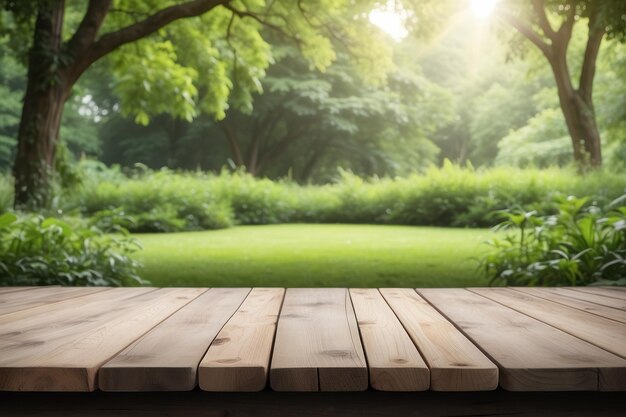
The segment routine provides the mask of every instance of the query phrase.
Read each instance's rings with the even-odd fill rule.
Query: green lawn
[[[301,287],[335,286],[340,287],[448,287],[485,285],[486,281],[476,275],[476,263],[469,259],[478,256],[486,249],[481,243],[493,233],[485,229],[458,229],[423,227],[359,225],[292,225],[246,226],[216,231],[163,234],[146,234],[136,235],[145,247],[137,257],[145,266],[142,276],[156,286],[268,286]]]

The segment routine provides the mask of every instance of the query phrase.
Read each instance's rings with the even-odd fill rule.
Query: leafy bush
[[[13,183],[11,177],[7,175],[0,174],[0,214],[5,212],[9,210],[12,206],[13,202]]]
[[[112,174],[101,168],[97,171],[90,167],[90,174],[83,182],[83,186],[67,201],[68,209],[78,209],[88,216],[93,216],[102,211],[120,210],[125,215],[133,217],[134,222],[127,227],[134,232],[171,232],[183,230],[192,230],[215,229],[230,227],[234,222],[231,205],[228,200],[218,199],[204,179],[205,174],[175,174],[168,170],[153,172],[145,170],[131,173],[130,178],[119,173]]]
[[[333,184],[302,186],[287,180],[275,181],[256,178],[242,172],[201,173],[178,173],[170,170],[152,171],[140,168],[124,173],[118,168],[107,168],[97,163],[82,164],[82,187],[57,199],[63,212],[77,210],[86,216],[118,209],[136,221],[128,227],[133,232],[168,232],[186,230],[217,229],[237,224],[248,225],[302,222],[319,223],[356,223],[422,225],[457,227],[482,227],[495,225],[493,211],[514,207],[524,207],[552,215],[558,211],[553,195],[591,195],[599,205],[604,205],[623,193],[626,186],[626,176],[600,171],[581,177],[569,169],[553,168],[541,170],[504,167],[482,170],[460,167],[447,162],[442,168],[432,168],[421,174],[414,174],[404,177],[363,179],[347,171],[341,171]]]
[[[558,214],[547,216],[538,216],[536,211],[514,210],[503,213],[507,219],[496,227],[508,231],[506,237],[486,242],[496,249],[488,254],[482,261],[480,267],[491,280],[491,284],[522,285],[539,285],[543,286],[605,284],[626,285],[626,194],[610,204],[608,210],[602,210],[597,204],[588,204],[589,199],[569,197],[559,200]]]
[[[79,220],[75,220],[75,224],[55,218],[45,218],[41,216],[30,216],[19,218],[11,213],[5,213],[0,218],[0,285],[32,285],[115,286],[145,284],[136,273],[141,264],[131,258],[131,254],[140,248],[137,241],[127,236],[127,232],[119,222],[100,216],[82,225]],[[106,225],[109,232],[118,232],[117,234],[107,233],[96,225]]]

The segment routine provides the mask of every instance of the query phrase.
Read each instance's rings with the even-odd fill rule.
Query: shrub
[[[152,171],[140,168],[124,174],[118,168],[110,169],[91,163],[79,190],[61,199],[63,210],[79,210],[83,215],[91,216],[99,212],[119,209],[136,220],[130,227],[130,231],[159,232],[224,228],[235,224],[248,225],[300,222],[321,223],[356,223],[422,225],[457,227],[492,227],[496,221],[491,213],[508,208],[522,207],[553,215],[558,209],[553,197],[557,195],[591,195],[598,205],[604,205],[623,193],[626,186],[626,176],[599,171],[582,177],[570,169],[552,168],[543,170],[500,167],[482,170],[460,167],[447,162],[442,168],[431,168],[424,173],[395,178],[361,178],[347,171],[341,171],[333,184],[301,186],[287,180],[275,181],[256,178],[243,172],[213,174],[203,173],[178,173],[170,170]]]
[[[558,200],[558,214],[539,217],[536,211],[512,210],[503,213],[507,219],[496,227],[508,231],[506,237],[486,242],[497,250],[488,253],[479,266],[491,280],[491,284],[522,285],[539,285],[543,286],[605,284],[626,285],[626,203],[626,194],[610,204],[608,210],[603,210],[587,198],[578,199],[573,197]]]
[[[231,207],[236,223],[250,225],[288,223],[292,221],[294,214],[294,209],[299,193],[298,185],[285,181],[274,181],[267,179],[257,179],[243,172],[230,173],[223,171],[219,177],[210,175],[199,178],[217,200],[226,203]]]
[[[205,174],[176,174],[168,170],[155,172],[147,171],[133,172],[129,178],[122,175],[107,175],[105,171],[99,170],[86,180],[80,190],[68,200],[68,209],[78,209],[88,217],[103,211],[120,210],[125,215],[133,217],[134,222],[127,227],[134,232],[171,232],[185,230],[218,229],[233,226],[234,220],[229,199],[219,199],[212,190]]]
[[[7,211],[12,207],[13,201],[13,185],[12,178],[7,175],[0,175],[0,214],[1,214]]]
[[[124,228],[117,222],[100,216],[84,225],[79,219],[73,223],[55,218],[45,218],[41,216],[28,216],[20,218],[11,213],[5,213],[0,218],[0,285],[54,285],[89,286],[116,286],[145,284],[136,273],[141,264],[131,258],[131,254],[140,248],[137,241],[127,236]],[[98,227],[96,223],[105,224],[112,231],[117,231],[117,234],[106,233]]]

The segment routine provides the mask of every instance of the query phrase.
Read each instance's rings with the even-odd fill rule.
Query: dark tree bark
[[[542,33],[543,37],[529,25],[513,16],[505,13],[501,13],[504,19],[519,32],[539,48],[550,64],[556,82],[560,105],[572,143],[574,159],[578,166],[580,171],[584,172],[602,165],[602,154],[600,133],[597,125],[592,97],[596,63],[601,43],[605,33],[605,28],[600,23],[598,5],[594,2],[589,14],[589,32],[579,80],[578,88],[574,87],[570,71],[567,64],[567,53],[576,17],[576,8],[571,4],[564,22],[558,30],[553,29],[546,15],[543,0],[533,0],[532,7]]]
[[[51,174],[54,169],[55,153],[64,106],[73,86],[86,69],[98,60],[123,45],[144,38],[177,19],[201,15],[221,4],[228,4],[230,0],[194,0],[168,7],[158,11],[142,20],[114,32],[105,34],[97,40],[98,33],[106,16],[110,12],[111,0],[90,0],[84,16],[76,31],[67,42],[62,42],[62,33],[65,5],[65,0],[52,0],[39,3],[32,46],[29,54],[27,86],[18,136],[17,152],[13,170],[15,178],[15,207],[43,207],[48,202]]]
[[[33,45],[29,53],[28,79],[18,136],[18,148],[13,170],[15,179],[15,205],[24,206],[29,203],[35,206],[46,205],[48,198],[47,186],[54,162],[56,146],[64,105],[70,90],[66,77],[58,72],[57,67],[62,60],[61,41],[64,13],[64,0],[44,4],[39,11],[35,26]]]
[[[225,121],[220,121],[219,125],[223,132],[228,142],[233,157],[233,161],[237,167],[241,167],[245,165],[240,147],[237,136],[232,126]]]
[[[301,183],[309,183],[314,170],[321,158],[326,152],[329,145],[331,141],[331,138],[326,138],[328,139],[322,140],[320,144],[312,148],[311,155],[305,164],[300,173],[299,179]]]

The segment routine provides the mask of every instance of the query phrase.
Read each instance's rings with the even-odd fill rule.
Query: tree
[[[623,38],[626,31],[626,2],[621,0],[512,0],[499,3],[496,13],[539,49],[550,65],[556,82],[560,105],[572,143],[574,159],[582,171],[602,165],[602,148],[593,99],[593,86],[598,55],[604,35]],[[568,50],[575,23],[586,19],[588,30],[587,38],[577,83],[573,78],[568,59]],[[556,30],[554,23],[559,23]]]
[[[0,36],[0,66],[2,70],[0,74],[0,119],[0,172],[5,173],[11,168],[16,148],[16,139],[20,121],[20,115],[23,103],[22,99],[25,89],[25,70],[16,58],[7,44],[7,37]],[[99,146],[96,125],[92,117],[84,114],[87,108],[83,102],[85,96],[79,92],[73,95],[72,99],[68,100],[68,105],[64,113],[61,131],[69,150],[76,156],[84,155],[95,156],[99,154]]]
[[[373,84],[363,80],[358,68],[340,46],[336,46],[338,58],[323,74],[310,68],[294,48],[284,43],[276,53],[276,63],[269,68],[267,77],[262,81],[264,93],[255,99],[255,112],[249,115],[236,111],[229,111],[226,118],[217,124],[229,146],[231,161],[255,175],[283,176],[289,172],[297,179],[303,182],[310,181],[324,165],[334,165],[331,175],[336,175],[336,166],[354,170],[363,175],[389,175],[404,170],[415,170],[432,162],[437,150],[429,139],[436,127],[450,118],[450,96],[414,72],[399,65],[389,73],[386,85]]]
[[[336,177],[338,165],[362,175],[393,175],[422,168],[432,163],[437,150],[430,140],[435,129],[450,118],[450,95],[415,73],[414,68],[403,68],[400,64],[390,72],[384,85],[371,83],[363,79],[359,66],[337,45],[337,60],[324,72],[316,71],[287,40],[273,40],[274,61],[262,81],[263,93],[254,96],[254,110],[251,114],[230,108],[223,120],[217,121],[204,115],[189,123],[165,115],[157,117],[148,127],[137,126],[128,119],[113,117],[106,122],[102,131],[105,162],[130,166],[138,161],[156,169],[166,165],[171,168],[220,170],[227,162],[254,175],[278,178],[289,175],[300,182],[321,181]]]
[[[13,36],[22,38],[21,46],[28,44],[26,89],[17,138],[18,146],[14,166],[16,206],[46,204],[64,106],[76,82],[95,63],[109,56],[120,72],[127,74],[117,87],[119,94],[133,102],[130,106],[139,122],[147,124],[151,113],[169,113],[189,120],[196,116],[198,107],[221,118],[229,100],[242,107],[249,104],[251,96],[271,58],[269,48],[258,33],[262,25],[281,31],[297,41],[302,53],[320,68],[326,67],[335,58],[328,36],[343,36],[357,44],[366,42],[365,32],[341,19],[341,12],[349,2],[341,1],[331,3],[322,0],[305,2],[277,1],[190,0],[182,3],[165,0],[134,1],[90,0],[86,6],[63,0],[0,0],[0,7],[12,17],[10,32]],[[153,100],[143,100],[139,90],[148,91],[157,97]],[[179,50],[175,46],[177,40],[192,41]],[[188,19],[189,25],[176,24],[182,19]],[[239,58],[242,49],[248,62]],[[193,83],[202,77],[204,82]],[[158,77],[166,71],[168,76]]]

